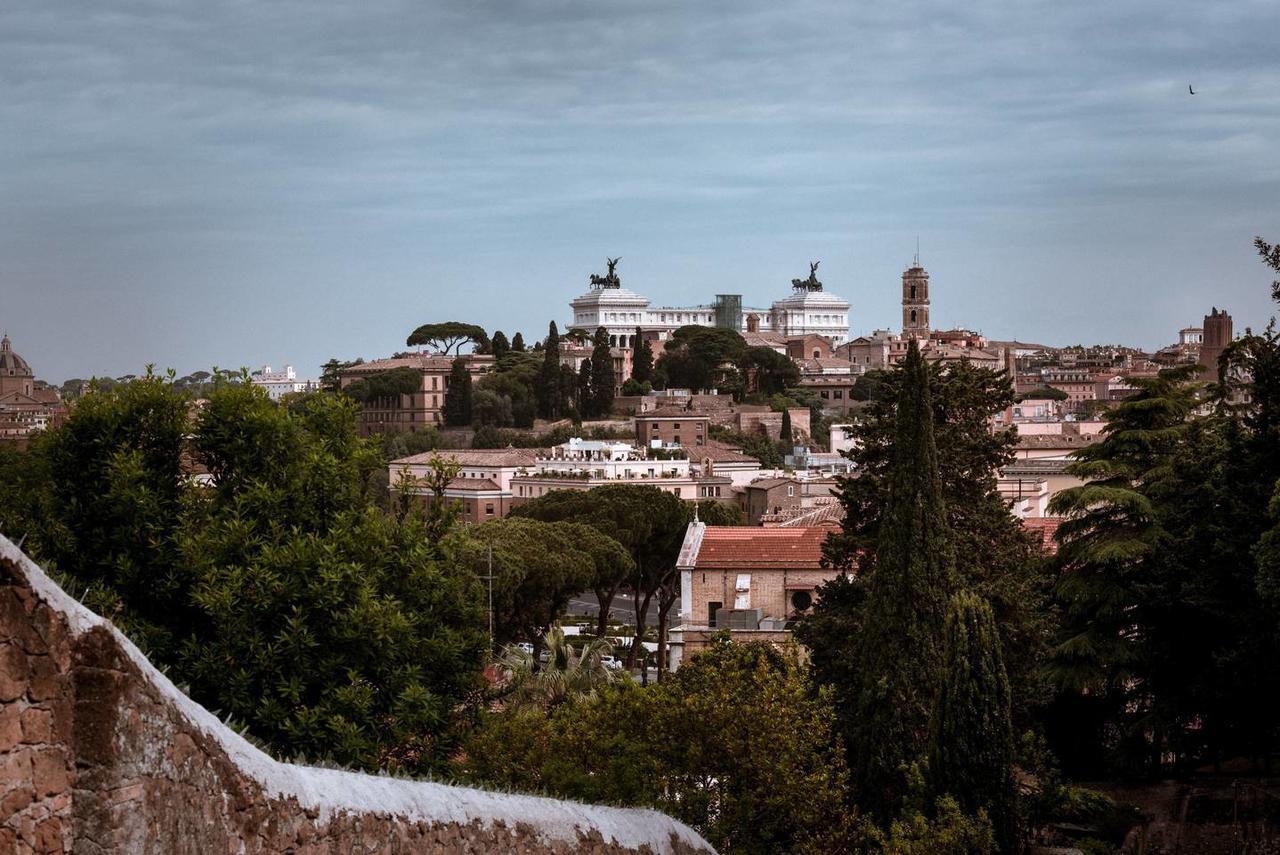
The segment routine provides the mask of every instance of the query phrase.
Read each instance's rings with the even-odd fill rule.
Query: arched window
[[[910,287],[910,299],[915,299],[917,294],[917,286],[913,284]]]
[[[914,326],[917,322],[917,310],[911,310],[910,319],[912,325]]]

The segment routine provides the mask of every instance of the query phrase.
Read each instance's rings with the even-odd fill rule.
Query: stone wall
[[[331,853],[503,852],[540,853],[700,853],[713,851],[694,831],[655,811],[603,807],[280,763],[262,753],[176,689],[115,628],[71,599],[6,539],[0,535],[0,853]]]

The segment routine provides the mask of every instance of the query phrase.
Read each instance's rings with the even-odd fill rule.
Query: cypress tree
[[[560,368],[559,380],[557,389],[560,417],[569,417],[571,408],[577,414],[576,419],[580,421],[581,417],[575,406],[578,377],[571,365],[563,364]]]
[[[511,351],[516,352],[523,352],[527,349],[521,332],[516,332],[511,340],[510,347]]]
[[[496,360],[500,359],[512,349],[506,336],[500,329],[494,332],[490,345],[490,351]]]
[[[789,444],[793,439],[793,435],[792,424],[788,409],[784,408],[782,414],[782,419],[780,433],[780,440]]]
[[[653,355],[650,342],[643,338],[641,330],[638,326],[635,332],[635,342],[633,348],[633,356],[631,378],[638,383],[648,382],[652,379],[653,365]]]
[[[591,384],[592,411],[596,417],[607,417],[612,410],[616,380],[608,333],[602,326],[595,332],[591,361],[592,365]]]
[[[932,719],[929,771],[936,795],[952,795],[968,813],[986,809],[1002,852],[1018,852],[1013,763],[1010,688],[1002,657],[1000,639],[991,605],[975,593],[963,590],[952,598],[946,619],[943,668],[944,677]]]
[[[471,404],[472,382],[465,359],[459,357],[453,361],[447,390],[445,394],[444,411],[445,424],[449,426],[465,426],[471,423]]]
[[[913,340],[903,363],[887,501],[882,516],[877,564],[871,577],[865,621],[859,645],[865,656],[860,668],[852,749],[861,804],[884,823],[893,818],[907,790],[908,770],[927,753],[930,718],[941,680],[943,626],[954,564],[939,477],[927,365]]]
[[[591,382],[593,370],[592,361],[589,356],[582,361],[577,381],[577,407],[580,417],[586,419],[593,418],[595,414]]]
[[[557,393],[560,370],[560,339],[556,323],[552,320],[549,325],[549,331],[544,343],[543,352],[543,364],[540,372],[537,391],[539,415],[545,419],[553,420],[560,417],[560,397]]]

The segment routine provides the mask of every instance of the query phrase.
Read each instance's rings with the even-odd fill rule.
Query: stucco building
[[[822,544],[829,530],[824,527],[791,527],[765,528],[708,526],[700,522],[690,523],[677,562],[681,586],[680,622],[668,632],[670,668],[677,669],[682,661],[706,649],[716,632],[727,629],[735,641],[763,640],[780,645],[790,639],[789,622],[813,608],[816,588],[839,573],[821,566]]]

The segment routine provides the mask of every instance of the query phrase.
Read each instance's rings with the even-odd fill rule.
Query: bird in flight
[[[1194,95],[1196,94],[1192,86],[1193,85],[1189,85],[1189,93],[1190,95]]]

